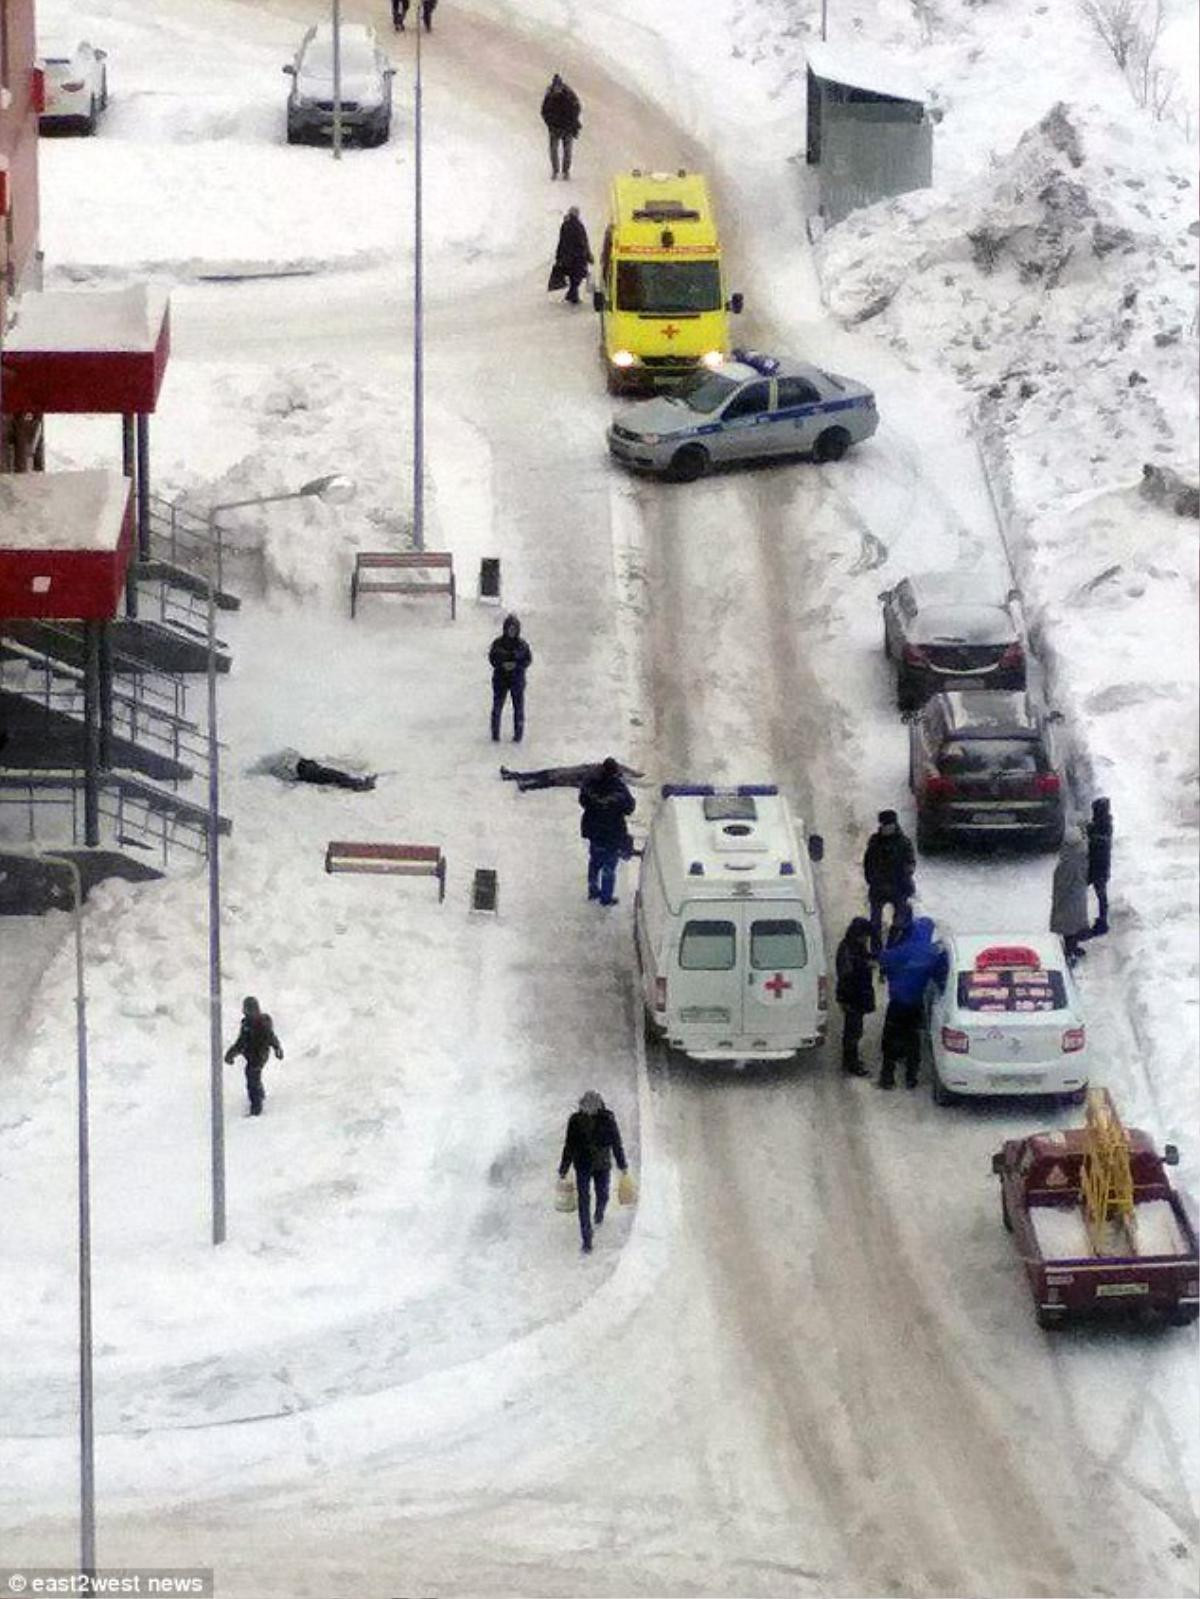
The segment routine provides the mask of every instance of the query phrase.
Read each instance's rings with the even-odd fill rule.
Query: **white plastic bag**
[[[557,1179],[555,1195],[555,1207],[557,1211],[565,1213],[574,1212],[577,1208],[577,1197],[575,1184],[570,1175]]]

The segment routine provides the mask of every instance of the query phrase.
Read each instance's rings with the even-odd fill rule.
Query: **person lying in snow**
[[[503,780],[516,782],[519,792],[552,787],[579,788],[602,769],[601,761],[576,765],[520,771],[501,766],[499,770]],[[636,781],[643,776],[643,772],[617,763],[619,774],[625,782]]]
[[[273,755],[264,757],[250,769],[252,774],[267,773],[288,782],[302,782],[326,786],[334,786],[360,792],[374,790],[377,779],[375,774],[357,774],[300,755],[298,751],[288,748]]]

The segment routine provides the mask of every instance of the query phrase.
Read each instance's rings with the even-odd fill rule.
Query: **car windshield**
[[[704,371],[697,371],[684,380],[677,388],[673,397],[678,399],[694,411],[701,414],[710,414],[720,408],[739,387],[738,382],[717,374]]]
[[[944,747],[939,764],[942,772],[948,776],[969,776],[989,774],[1035,774],[1039,769],[1036,746],[1029,740],[979,739],[948,742]]]
[[[624,311],[667,314],[696,313],[718,310],[722,302],[719,270],[717,261],[622,261],[618,262],[616,290],[616,309]]]
[[[1065,982],[1061,971],[1025,966],[959,972],[957,995],[959,1009],[980,1013],[1020,1013],[1062,1010],[1066,1008]]]
[[[304,69],[309,72],[333,75],[333,51],[332,40],[317,39],[312,42],[304,56]],[[342,40],[340,65],[342,70],[352,69],[360,71],[372,65],[372,52],[362,41]]]

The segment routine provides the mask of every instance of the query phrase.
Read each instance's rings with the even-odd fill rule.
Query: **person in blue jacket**
[[[578,798],[582,809],[580,832],[589,845],[588,868],[588,898],[606,906],[616,906],[615,887],[618,860],[630,857],[632,846],[626,819],[635,810],[636,801],[622,778],[618,761],[612,756],[605,758],[600,768],[581,785]]]
[[[934,938],[934,923],[929,917],[918,917],[911,924],[904,936],[881,951],[878,962],[887,984],[888,1000],[882,1035],[882,1067],[877,1086],[889,1090],[895,1088],[895,1069],[898,1061],[904,1061],[906,1086],[915,1089],[918,1080],[925,993],[931,981],[944,988],[949,968],[947,952]]]

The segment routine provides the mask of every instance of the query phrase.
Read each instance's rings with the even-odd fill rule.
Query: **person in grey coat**
[[[1063,841],[1053,875],[1050,930],[1062,937],[1068,963],[1073,966],[1083,955],[1082,942],[1089,934],[1087,845],[1081,830],[1076,826],[1069,826]]]

